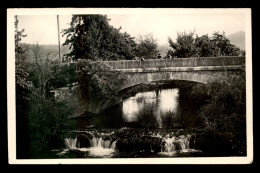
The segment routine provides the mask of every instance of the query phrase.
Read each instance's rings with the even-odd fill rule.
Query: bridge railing
[[[135,60],[128,60],[108,61],[104,61],[115,69],[126,69],[145,68],[156,68],[177,67],[185,67],[206,66],[224,66],[237,65],[241,65],[245,64],[245,57],[201,57],[199,58],[184,58],[164,59],[147,59],[143,61]]]
[[[178,67],[186,67],[207,66],[225,66],[240,65],[244,65],[245,63],[245,57],[237,56],[236,57],[232,56],[227,56],[225,57],[210,57],[184,58],[164,59],[147,59],[143,61],[137,60],[127,60],[107,61],[101,61],[108,64],[114,68],[112,69],[134,69],[143,68],[141,69],[148,68],[157,68]],[[78,70],[77,63],[75,62],[73,63],[68,63],[64,64],[65,68],[74,69]]]

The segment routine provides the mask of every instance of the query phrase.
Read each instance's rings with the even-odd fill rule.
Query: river
[[[64,140],[65,144],[65,148],[57,151],[55,150],[57,157],[64,158],[101,158],[114,157],[118,158],[135,157],[180,157],[201,156],[202,152],[196,149],[196,133],[183,131],[181,124],[181,116],[182,116],[179,99],[179,88],[171,88],[169,89],[159,89],[152,91],[140,92],[130,97],[123,100],[122,103],[100,114],[77,119],[78,125],[78,130],[69,134]]]

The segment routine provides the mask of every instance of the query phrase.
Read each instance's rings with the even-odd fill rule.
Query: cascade
[[[163,137],[163,140],[164,144],[162,148],[162,152],[167,152],[167,153],[176,151],[177,150],[183,150],[190,149],[190,145],[191,135],[187,135],[187,136],[182,135],[178,138],[173,136],[174,137],[168,137],[170,136]]]
[[[118,141],[113,141],[107,137],[109,137],[109,134],[102,134],[104,133],[97,134],[91,133],[89,134],[93,137],[91,138],[85,138],[83,139],[79,137],[83,135],[78,135],[77,137],[73,138],[65,138],[65,144],[66,148],[71,149],[77,149],[77,147],[81,148],[83,147],[79,147],[81,146],[76,144],[79,143],[79,144],[85,139],[89,140],[89,143],[91,148],[108,149],[113,149],[113,151],[116,147],[116,143]]]
[[[77,138],[71,139],[73,138],[65,138],[65,142],[66,148],[71,149],[76,149]]]
[[[110,141],[112,140],[106,140],[101,137],[97,137],[93,136],[93,138],[88,140],[90,140],[91,147],[96,148],[100,148],[111,149],[115,149],[116,145],[116,141],[112,142]]]

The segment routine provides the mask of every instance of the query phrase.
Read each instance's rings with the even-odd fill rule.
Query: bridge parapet
[[[163,69],[165,70],[170,69],[176,69],[182,68],[186,69],[198,67],[233,67],[244,66],[245,64],[245,57],[238,56],[236,57],[232,56],[227,56],[225,57],[207,57],[185,58],[163,59],[147,59],[143,61],[137,60],[128,60],[106,61],[101,61],[99,62],[106,63],[114,68],[114,70],[125,71],[143,72],[143,70],[149,71],[149,69],[155,69],[159,71]],[[76,61],[71,63],[64,63],[64,68],[66,68],[73,69],[77,71],[81,69],[81,67],[77,65]]]
[[[245,57],[201,57],[199,58],[185,58],[163,59],[148,59],[143,61],[135,60],[129,60],[107,61],[100,61],[100,63],[106,63],[113,67],[113,71],[119,71],[123,72],[127,75],[127,79],[125,80],[120,88],[122,90],[132,86],[138,85],[142,83],[150,83],[155,81],[172,80],[184,80],[203,83],[207,83],[215,80],[219,80],[228,73],[228,74],[232,74],[239,73],[245,69]],[[75,63],[64,63],[65,68],[76,71],[80,70],[79,63],[73,62]]]
[[[108,61],[103,61],[113,67],[113,69],[126,69],[147,68],[157,68],[178,67],[186,67],[207,66],[225,66],[240,65],[244,65],[245,63],[245,57],[232,57],[228,56],[230,57],[209,57],[189,58],[184,58],[164,59],[148,59],[143,61],[133,60],[128,60]]]

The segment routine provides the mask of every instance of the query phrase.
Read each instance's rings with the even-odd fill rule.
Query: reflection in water
[[[79,119],[79,122],[84,122],[81,129],[75,133],[70,134],[65,140],[66,147],[57,154],[60,158],[66,158],[70,157],[77,158],[108,158],[141,157],[181,157],[200,156],[204,154],[201,151],[197,149],[197,138],[196,134],[189,132],[185,132],[176,129],[183,126],[179,126],[179,117],[184,116],[181,113],[183,103],[179,103],[179,89],[165,89],[139,93],[134,96],[124,100],[123,103],[97,116],[93,116],[93,118]],[[152,130],[144,129],[140,131],[139,126],[144,127],[148,126],[141,124],[142,120],[149,123],[152,121],[159,124]],[[93,124],[95,130],[86,130],[86,129]],[[145,119],[137,119],[143,116]],[[156,120],[152,118],[156,115]],[[162,130],[159,128],[165,128]]]
[[[176,89],[166,89],[154,91],[145,92],[139,93],[134,96],[127,99],[123,101],[123,117],[124,121],[129,122],[137,121],[136,120],[137,116],[136,116],[141,109],[145,106],[145,103],[155,103],[156,108],[156,114],[159,115],[161,111],[172,111],[173,113],[177,113],[178,107],[179,101],[178,103],[179,93],[179,89],[174,88]]]

